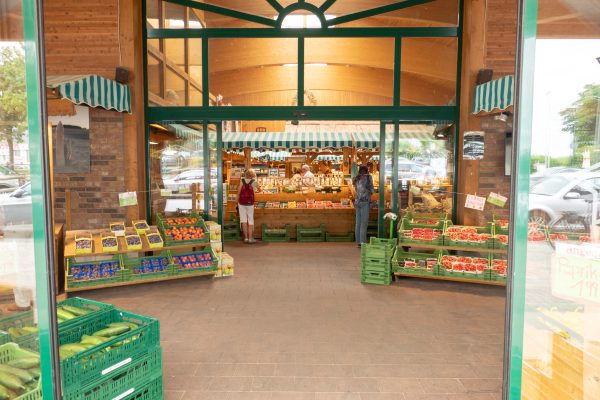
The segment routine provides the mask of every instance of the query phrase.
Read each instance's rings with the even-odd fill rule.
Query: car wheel
[[[537,224],[540,226],[547,226],[550,221],[550,216],[549,218],[548,214],[543,211],[539,210],[534,210],[529,212],[529,222],[532,222]]]

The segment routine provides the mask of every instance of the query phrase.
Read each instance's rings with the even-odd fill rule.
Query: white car
[[[18,188],[20,183],[18,174],[14,171],[4,166],[0,166],[0,192],[12,191],[16,188]]]
[[[530,190],[529,203],[529,220],[547,225],[551,225],[558,221],[565,215],[569,215],[590,221],[593,206],[600,206],[600,172],[576,173],[558,173],[550,176],[533,185]]]
[[[27,225],[32,224],[32,208],[31,185],[28,181],[28,183],[20,187],[8,195],[3,195],[0,199],[0,228],[5,226],[14,225]]]

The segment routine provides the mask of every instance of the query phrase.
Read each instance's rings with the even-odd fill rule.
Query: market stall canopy
[[[413,139],[425,141],[435,140],[434,133],[435,125],[431,124],[400,124],[399,129],[399,139]],[[369,149],[374,150],[379,148],[380,137],[380,133],[378,132],[366,132],[354,133],[355,147],[359,149]],[[386,142],[391,143],[393,140],[393,125],[389,124],[386,129]]]
[[[109,110],[113,109],[119,112],[126,112],[131,113],[131,95],[130,88],[126,85],[117,82],[97,75],[63,75],[59,76],[47,76],[47,86],[54,89],[57,89],[62,97],[76,104],[85,104],[91,107],[101,107]]]
[[[483,111],[487,112],[491,112],[495,110],[502,111],[513,105],[514,79],[513,75],[508,75],[501,78],[479,85],[475,87],[474,99],[472,113],[477,114]]]
[[[353,138],[351,134],[339,132],[228,132],[223,134],[223,149],[239,149],[248,147],[254,149],[314,149],[335,148],[352,147],[353,143]]]

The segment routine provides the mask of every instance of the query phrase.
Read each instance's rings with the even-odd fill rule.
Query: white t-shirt
[[[307,171],[302,177],[306,179],[314,178],[314,174],[310,171]]]

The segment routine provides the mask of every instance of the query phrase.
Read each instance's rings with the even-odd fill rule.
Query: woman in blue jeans
[[[370,206],[371,196],[374,192],[374,188],[372,176],[369,174],[368,167],[363,165],[359,167],[358,175],[353,180],[353,185],[355,189],[355,203],[356,215],[355,236],[357,244],[360,248],[361,243],[367,243],[367,234]]]

